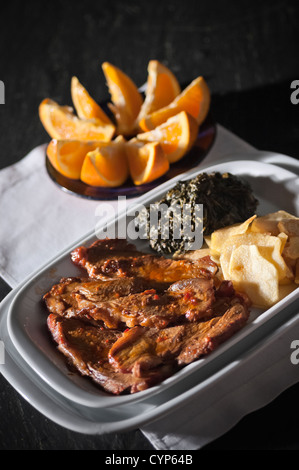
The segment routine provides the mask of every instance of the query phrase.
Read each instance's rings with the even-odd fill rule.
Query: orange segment
[[[138,122],[146,116],[157,110],[169,105],[179,94],[181,90],[179,83],[175,76],[167,67],[156,60],[150,60],[148,64],[148,75],[146,87],[145,98],[143,103],[137,120]]]
[[[58,172],[71,179],[80,179],[81,170],[84,159],[87,153],[97,148],[101,144],[98,142],[89,142],[65,140],[60,140],[52,139],[47,147],[47,155],[52,165]]]
[[[141,95],[139,92],[137,87],[130,77],[117,67],[107,62],[103,62],[102,67],[107,83],[112,102],[109,104],[110,108],[114,115],[117,123],[118,133],[126,135],[129,135],[133,133],[135,129],[135,122],[141,108],[143,100]]]
[[[85,88],[79,81],[77,77],[72,77],[71,84],[71,94],[73,103],[79,118],[84,119],[96,119],[102,124],[107,124],[112,125],[113,123],[107,115],[102,109],[99,105],[90,95]]]
[[[169,162],[163,151],[161,145],[157,142],[144,143],[136,141],[138,139],[133,139],[126,144],[126,149],[131,177],[135,185],[139,185],[151,182],[165,174],[169,168]]]
[[[181,159],[192,147],[198,135],[198,125],[196,120],[190,115],[184,111],[183,111],[171,117],[164,123],[154,129],[154,130],[139,134],[137,134],[137,139],[142,141],[153,142],[160,142],[161,146],[169,161],[169,163],[173,163]]]
[[[210,107],[210,103],[211,99],[209,87],[203,77],[200,76],[193,80],[169,105],[162,108],[141,119],[139,123],[140,128],[145,131],[151,130],[158,126],[167,120],[167,119],[181,111],[185,111],[195,118],[199,126],[203,122],[207,115]]]
[[[52,139],[71,140],[94,141],[110,141],[113,136],[115,130],[114,126],[109,124],[99,125],[97,120],[83,120],[74,115],[72,108],[67,106],[61,106],[51,99],[44,99],[39,106],[39,117],[45,129]]]
[[[92,186],[113,187],[121,186],[127,179],[129,175],[128,163],[124,144],[119,142],[110,142],[112,143],[101,145],[95,150],[88,153],[84,160],[81,171],[81,180],[85,183]]]

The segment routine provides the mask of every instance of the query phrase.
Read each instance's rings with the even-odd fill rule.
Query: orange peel
[[[82,167],[80,177],[83,182],[91,186],[112,187],[117,187],[122,185],[129,177],[129,168],[124,144],[120,142],[111,142],[100,146],[86,155]]]
[[[164,175],[169,169],[169,161],[164,153],[161,145],[157,142],[152,142],[146,143],[136,140],[138,139],[133,139],[126,144],[126,151],[128,159],[130,174],[135,185],[139,185],[151,182]]]
[[[96,119],[99,124],[104,124],[113,125],[111,120],[104,111],[101,107],[91,96],[83,85],[79,81],[77,77],[73,76],[71,80],[71,94],[73,103],[77,113],[78,117],[82,119]]]
[[[138,122],[148,115],[157,110],[169,105],[181,92],[181,87],[176,77],[168,67],[156,60],[150,60],[148,64],[148,76],[146,86],[144,101],[137,119]]]
[[[72,108],[68,106],[61,106],[51,99],[45,98],[39,106],[39,117],[46,131],[47,131],[51,138],[62,140],[103,141],[110,141],[113,136],[116,128],[111,124],[99,125],[97,120],[87,120],[79,119],[74,113]]]
[[[109,103],[109,107],[113,114],[117,123],[117,133],[125,135],[132,135],[135,131],[135,123],[141,108],[143,100],[142,96],[137,87],[130,77],[117,67],[108,62],[104,62],[102,65],[102,69],[105,76],[112,103]]]
[[[84,159],[87,153],[97,148],[102,143],[98,142],[87,142],[67,140],[62,140],[52,139],[48,145],[46,153],[52,165],[58,172],[67,177],[73,179],[80,179],[81,170]]]
[[[171,117],[165,122],[148,132],[137,134],[137,139],[141,141],[154,142],[158,142],[161,144],[162,148],[170,163],[178,162],[192,147],[197,137],[199,127],[195,119],[190,115],[184,111],[183,111]]]
[[[141,119],[139,122],[139,127],[144,131],[152,130],[164,122],[172,116],[177,114],[182,111],[185,111],[192,116],[193,116],[199,125],[204,121],[210,108],[211,97],[209,88],[206,82],[202,76],[200,76],[193,80],[169,105],[159,109]]]

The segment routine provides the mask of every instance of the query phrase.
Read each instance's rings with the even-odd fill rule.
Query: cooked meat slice
[[[185,324],[159,330],[155,328],[146,328],[139,326],[134,327],[125,331],[121,337],[114,343],[109,352],[109,358],[110,362],[117,370],[128,373],[131,372],[135,375],[141,376],[150,369],[170,360],[173,360],[180,351],[180,342],[183,336],[185,329]]]
[[[155,288],[160,292],[166,289],[169,284],[159,283],[153,281],[149,282],[143,279],[137,278],[132,278],[118,279],[107,281],[103,281],[95,279],[70,277],[61,279],[59,283],[54,285],[43,297],[49,312],[58,314],[70,317],[76,315],[82,307],[78,305],[78,299],[84,298],[88,300],[92,307],[98,302],[102,302],[120,298],[127,295],[134,293],[142,292],[150,288]]]
[[[76,287],[80,285],[84,282],[88,282],[88,279],[84,279],[73,277],[67,278],[62,278],[58,284],[53,285],[51,289],[42,297],[46,305],[49,312],[58,314],[62,315],[67,309],[75,309],[77,305],[76,306],[76,301],[73,296],[73,292]]]
[[[133,294],[114,300],[102,302],[95,302],[82,294],[76,294],[76,300],[78,307],[77,315],[99,322],[104,322],[105,326],[109,328],[123,328],[124,326],[131,327],[138,325],[149,327],[164,328],[170,324],[185,319],[192,321],[210,318],[213,313],[212,305],[215,299],[214,290],[214,283],[212,279],[199,278],[180,281],[173,284],[163,293],[158,293],[153,289],[145,291],[141,293]]]
[[[235,334],[239,330],[244,327],[249,317],[249,312],[246,306],[239,303],[229,308],[224,315],[217,317],[206,323],[206,328],[196,330],[191,323],[187,326],[188,332],[188,341],[185,342],[177,359],[178,365],[184,365],[189,363],[200,357],[204,356],[215,350],[219,345],[223,343]]]
[[[123,258],[134,256],[142,255],[143,253],[139,252],[134,244],[128,243],[128,240],[116,238],[114,239],[105,238],[107,239],[99,239],[95,241],[87,248],[83,246],[79,246],[72,251],[71,256],[75,264],[82,265],[80,266],[85,267],[85,262],[95,263],[101,260],[108,260],[111,258],[111,254],[116,257]]]
[[[232,281],[226,280],[217,283],[215,282],[215,290],[215,301],[213,305],[213,309],[214,313],[213,316],[218,316],[222,315],[232,306],[239,303],[243,305],[248,309],[250,308],[252,304],[248,296],[244,293],[235,290]]]
[[[136,377],[131,374],[117,372],[108,361],[108,352],[114,342],[121,336],[121,332],[112,330],[102,329],[85,323],[77,319],[68,319],[51,313],[48,317],[48,327],[54,339],[58,346],[58,350],[67,357],[70,362],[83,376],[87,376],[107,391],[117,395],[126,391],[132,393],[143,390],[159,382],[170,375],[174,371],[173,366],[166,364],[159,368],[149,371],[149,373],[140,378]]]
[[[216,263],[213,262],[209,256],[194,261],[182,259],[176,260],[138,252],[135,246],[128,243],[124,240],[117,239],[113,240],[106,239],[96,241],[88,248],[82,246],[75,249],[71,254],[72,261],[77,265],[87,270],[88,274],[91,278],[108,279],[122,277],[138,277],[155,280],[158,282],[166,282],[171,283],[183,279],[194,277],[213,277],[216,273],[218,269]]]
[[[168,288],[168,292],[176,298],[182,309],[186,311],[185,315],[188,320],[192,321],[210,317],[212,314],[212,306],[215,300],[215,285],[213,279],[197,278],[192,278],[186,279],[174,283]]]
[[[222,315],[205,322],[193,322],[167,328],[162,330],[145,328],[138,326],[124,332],[122,336],[114,343],[109,352],[110,361],[116,369],[125,372],[131,372],[136,376],[140,377],[148,372],[151,368],[173,360],[180,366],[187,364],[203,356],[207,355],[244,326],[248,319],[249,314],[246,306],[239,303],[232,306]]]
[[[90,277],[94,278],[95,277],[106,279],[108,278],[122,276],[122,272],[126,272],[129,268],[131,260],[140,256],[144,256],[148,257],[151,255],[145,255],[144,253],[138,252],[135,246],[122,239],[106,239],[102,240],[97,240],[88,247],[80,246],[75,249],[71,253],[71,260],[77,265],[86,269]]]

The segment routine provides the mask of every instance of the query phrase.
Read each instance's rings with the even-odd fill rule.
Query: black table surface
[[[48,141],[48,137],[39,120],[37,110],[42,98],[49,97],[62,104],[71,104],[70,91],[70,79],[75,74],[98,101],[107,100],[107,90],[101,68],[101,62],[109,61],[124,70],[139,85],[145,82],[147,65],[149,59],[158,59],[174,71],[181,83],[187,83],[199,75],[204,75],[212,91],[212,113],[215,120],[257,148],[277,152],[299,159],[299,106],[291,102],[291,83],[298,79],[299,1],[280,0],[255,2],[247,0],[225,2],[218,0],[200,1],[97,1],[71,2],[66,0],[46,2],[9,0],[1,9],[0,48],[0,79],[5,83],[5,104],[0,106],[0,169],[18,161],[37,145]],[[91,450],[122,451],[153,450],[152,446],[139,430],[98,436],[90,436],[70,431],[52,422],[37,411],[11,387],[1,375],[0,380],[0,450]],[[270,404],[244,417],[227,433],[197,452],[217,450],[299,450],[298,409],[299,383],[282,393]],[[0,299],[4,298],[11,288],[0,279]]]

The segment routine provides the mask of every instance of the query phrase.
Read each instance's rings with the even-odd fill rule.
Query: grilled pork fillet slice
[[[178,366],[182,366],[210,353],[244,326],[248,319],[249,313],[247,307],[239,303],[234,304],[222,315],[205,322],[200,322],[188,323],[171,327],[161,330],[151,328],[149,329],[138,326],[124,332],[122,336],[114,343],[109,352],[109,358],[115,369],[124,372],[130,372],[137,377],[141,377],[150,370],[160,365],[174,361]]]
[[[82,246],[72,251],[71,256],[72,261],[77,265],[85,269],[91,278],[104,279],[108,279],[122,277],[136,277],[165,282],[172,283],[182,279],[201,277],[212,277],[217,273],[218,267],[209,256],[196,260],[192,260],[180,259],[176,260],[139,252],[134,245],[127,243],[126,240],[116,239],[96,240],[89,248]]]
[[[107,328],[117,328],[132,327],[139,325],[147,327],[164,328],[170,324],[176,323],[185,319],[191,321],[210,318],[213,314],[212,306],[215,300],[215,289],[213,279],[198,278],[179,281],[171,285],[167,290],[162,293],[158,293],[153,289],[147,290],[141,293],[132,294],[116,299],[109,301],[95,301],[82,293],[75,294],[77,307],[76,315],[98,322],[103,322]]]
[[[102,329],[73,318],[69,319],[54,314],[50,314],[47,321],[48,327],[57,345],[59,351],[66,356],[72,366],[81,373],[81,375],[90,377],[94,382],[102,387],[106,391],[117,395],[124,392],[134,393],[145,389],[163,380],[174,372],[174,365],[170,365],[166,364],[153,370],[139,378],[129,374],[116,371],[108,360],[108,352],[114,342],[121,336],[121,332],[113,330]]]
[[[55,284],[43,297],[46,305],[49,312],[59,314],[68,317],[74,316],[82,307],[78,305],[78,299],[84,298],[88,300],[93,308],[97,303],[120,298],[135,293],[142,292],[149,288],[155,288],[159,293],[167,288],[169,284],[159,283],[153,281],[149,282],[144,279],[136,278],[114,279],[116,280],[105,281],[94,279],[73,277],[62,278],[59,283]]]

